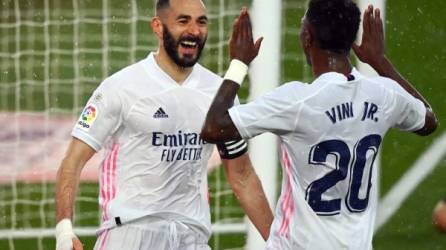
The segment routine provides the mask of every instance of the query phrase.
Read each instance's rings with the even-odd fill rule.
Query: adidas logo
[[[168,116],[162,108],[161,107],[154,113],[153,118],[168,118]]]

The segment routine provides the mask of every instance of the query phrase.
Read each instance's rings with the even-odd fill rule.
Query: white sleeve
[[[113,134],[119,127],[122,121],[121,116],[121,107],[122,107],[118,92],[111,86],[110,82],[104,81],[94,92],[87,103],[74,127],[72,131],[72,136],[84,142],[93,148],[94,150],[99,151],[109,136]]]
[[[426,108],[422,101],[417,99],[411,95],[406,91],[397,83],[392,81],[393,97],[391,108],[392,108],[392,112],[390,112],[390,119],[392,127],[405,131],[416,131],[422,128],[425,124]]]
[[[234,100],[234,102],[233,106],[235,106],[240,105],[240,101],[237,95]]]
[[[229,109],[229,114],[234,124],[243,138],[251,138],[266,132],[270,132],[278,135],[287,133],[294,130],[296,127],[297,118],[299,106],[298,100],[293,100],[293,95],[288,86],[282,86],[265,95],[260,97],[254,101],[243,105],[238,105]]]

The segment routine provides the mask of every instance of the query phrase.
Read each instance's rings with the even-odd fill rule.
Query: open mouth
[[[183,40],[185,41],[181,41],[180,44],[182,47],[189,48],[193,48],[197,47],[198,43],[195,41],[187,40]]]

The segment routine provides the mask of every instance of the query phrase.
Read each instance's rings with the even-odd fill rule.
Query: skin
[[[426,108],[426,115],[424,127],[414,133],[422,136],[426,136],[434,132],[438,126],[438,121],[430,105],[422,95],[400,74],[385,55],[385,50],[383,26],[382,20],[380,16],[380,11],[378,8],[374,10],[373,6],[370,4],[364,13],[363,20],[363,33],[361,45],[353,44],[352,48],[359,59],[363,62],[367,63],[374,68],[379,75],[392,79],[398,83],[409,93],[416,98],[423,102]]]
[[[364,13],[363,22],[364,30],[361,45],[352,44],[352,48],[360,60],[370,65],[376,70],[379,75],[392,79],[401,85],[410,94],[423,102],[426,108],[425,126],[414,133],[425,136],[434,132],[439,124],[429,104],[421,94],[403,77],[398,72],[386,57],[384,51],[384,39],[383,26],[379,9],[374,10],[371,4]],[[209,142],[215,142],[221,140],[230,140],[240,138],[240,134],[233,123],[227,110],[233,105],[232,101],[239,88],[238,84],[225,79],[212,103],[207,115],[205,123],[202,129],[202,138]],[[348,53],[344,54],[340,54],[320,49],[311,25],[304,16],[300,33],[300,41],[308,62],[311,67],[315,77],[328,72],[337,72],[348,76],[353,69],[348,57]],[[247,65],[254,59],[258,52],[258,47],[261,40],[253,44],[252,37],[247,33],[252,33],[250,24],[244,24],[249,22],[249,17],[247,13],[242,12],[234,27],[233,36],[230,43],[230,51],[231,58],[239,59]]]
[[[173,79],[180,85],[187,78],[192,71],[192,67],[183,67],[175,63],[173,59],[168,55],[163,40],[163,30],[166,26],[175,41],[185,37],[194,37],[206,41],[208,30],[208,23],[204,4],[198,0],[172,0],[169,7],[158,12],[151,22],[151,26],[159,41],[158,51],[155,56],[156,63]],[[244,154],[236,159],[223,161],[228,181],[245,211],[264,239],[268,238],[273,216],[260,182],[253,168],[248,155]],[[73,137],[65,156],[58,170],[56,181],[56,223],[65,218],[72,219],[75,200],[79,185],[81,172],[87,162],[96,152],[89,145]],[[177,46],[178,58],[198,59],[198,48],[186,49]],[[83,250],[81,241],[77,237],[72,239],[74,250]]]
[[[233,101],[240,86],[240,85],[230,80],[225,79],[223,82],[216,95],[207,114],[205,123],[202,129],[201,136],[204,140],[214,143],[223,140],[227,140],[240,139],[241,137],[237,129],[233,123],[227,111],[229,108],[233,106]],[[229,47],[231,60],[236,59],[241,61],[247,65],[249,65],[252,61],[258,55],[263,38],[258,38],[254,44],[252,33],[252,27],[248,11],[245,7],[243,7],[239,16],[235,21],[233,27],[233,32],[230,41]]]
[[[268,239],[272,222],[274,217],[271,209],[268,203],[262,186],[260,180],[257,175],[247,154],[246,154],[232,160],[222,160],[227,179],[237,199],[248,217],[259,232],[264,240]]]
[[[208,33],[208,19],[206,15],[206,9],[203,2],[195,0],[171,0],[168,8],[158,11],[156,16],[151,21],[151,26],[154,33],[158,37],[159,46],[158,51],[155,55],[155,59],[160,68],[164,70],[169,75],[179,84],[182,84],[192,71],[192,67],[183,67],[176,64],[168,54],[165,46],[163,42],[163,32],[165,27],[168,27],[170,32],[176,40],[186,37],[196,37],[202,40],[206,40]],[[188,52],[179,45],[177,49],[180,58],[190,57],[197,58],[199,49],[195,48]]]
[[[80,174],[85,164],[95,153],[94,149],[80,140],[73,138],[69,146],[65,156],[58,171],[56,179],[56,223],[65,218],[69,218],[72,219],[73,215],[73,208],[76,194],[78,190],[80,178]],[[83,248],[82,244],[78,238],[73,238],[73,250],[82,250]]]

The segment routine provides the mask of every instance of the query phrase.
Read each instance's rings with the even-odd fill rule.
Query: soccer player
[[[56,246],[57,250],[82,249],[82,244],[73,232],[71,220],[81,170],[94,153],[104,147],[106,152],[100,171],[99,203],[102,210],[102,218],[95,249],[124,249],[128,250],[151,249],[163,250],[172,249],[210,249],[207,243],[211,233],[210,213],[207,184],[207,163],[214,146],[204,141],[200,136],[200,131],[212,99],[223,79],[197,63],[208,35],[208,20],[205,7],[201,0],[158,0],[156,4],[156,15],[151,22],[151,26],[159,41],[158,51],[149,54],[147,58],[125,68],[104,80],[89,100],[72,132],[73,138],[58,173],[56,184],[56,205],[57,209]],[[218,145],[229,182],[244,209],[264,238],[268,237],[273,217],[258,178],[247,155],[247,144],[243,139]]]
[[[372,250],[372,238],[377,205],[377,171],[375,159],[385,133],[392,127],[422,135],[428,135],[436,129],[437,121],[429,104],[395,69],[385,55],[382,23],[379,10],[371,6],[365,11],[363,20],[364,32],[361,46],[353,45],[360,22],[360,11],[352,0],[310,0],[308,9],[303,19],[300,34],[300,42],[316,79],[310,84],[290,82],[248,104],[231,107],[233,100],[249,64],[258,53],[259,40],[254,45],[248,13],[245,9],[235,23],[230,45],[231,62],[224,81],[210,107],[201,136],[209,142],[253,137],[266,132],[271,132],[279,136],[281,142],[283,174],[282,189],[266,249],[353,249]],[[360,74],[349,62],[349,52],[352,46],[360,59],[369,64],[379,73],[380,77],[367,77]]]

